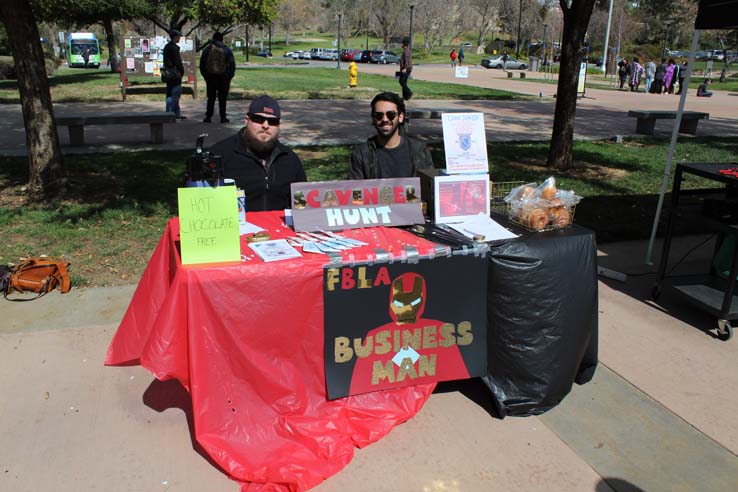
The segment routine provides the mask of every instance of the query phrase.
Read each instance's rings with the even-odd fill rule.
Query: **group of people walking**
[[[687,70],[687,64],[686,60],[681,66],[677,64],[674,59],[662,59],[659,65],[652,61],[648,61],[645,66],[640,64],[639,60],[636,56],[631,62],[625,58],[618,63],[619,90],[627,90],[626,85],[634,92],[638,92],[641,82],[645,78],[645,92],[655,94],[681,94]]]

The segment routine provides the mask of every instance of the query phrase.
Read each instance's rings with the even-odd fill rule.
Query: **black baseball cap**
[[[266,95],[262,95],[253,100],[249,108],[249,113],[268,115],[278,119],[281,117],[280,107],[276,100]]]

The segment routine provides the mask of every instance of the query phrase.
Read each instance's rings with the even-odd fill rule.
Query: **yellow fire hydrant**
[[[351,61],[349,65],[349,87],[352,88],[357,86],[358,84],[357,78],[358,72],[357,65],[355,61]]]

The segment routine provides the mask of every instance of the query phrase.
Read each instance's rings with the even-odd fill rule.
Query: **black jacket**
[[[199,66],[199,70],[203,78],[213,77],[213,74],[208,74],[206,69],[208,57],[212,48],[212,44],[216,44],[223,49],[225,58],[225,72],[222,74],[228,79],[232,79],[235,74],[236,67],[234,55],[231,49],[227,47],[224,43],[217,41],[212,41],[203,51],[200,58]]]
[[[184,69],[180,53],[180,49],[177,44],[170,40],[165,46],[163,52],[163,65],[168,68],[175,68],[180,76],[178,81],[169,82],[175,85],[181,85],[181,80],[184,74]]]
[[[240,132],[213,145],[210,150],[213,154],[222,156],[224,171],[224,177],[234,179],[237,187],[245,191],[246,199],[246,211],[280,210],[291,207],[290,184],[294,182],[305,182],[307,179],[299,157],[292,151],[279,142],[272,152],[266,169],[262,166],[258,157],[246,147],[242,134],[243,128]]]
[[[433,167],[431,155],[424,142],[407,136],[403,134],[402,138],[407,140],[409,147],[409,153],[413,171],[412,176],[379,176],[379,166],[377,160],[377,147],[376,136],[370,138],[365,142],[355,148],[351,156],[351,167],[349,173],[349,179],[381,179],[401,177],[411,177],[418,176],[418,169],[428,169]]]

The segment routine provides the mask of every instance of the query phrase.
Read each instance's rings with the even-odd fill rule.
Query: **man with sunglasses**
[[[423,142],[408,136],[399,130],[405,118],[405,107],[403,99],[397,94],[390,92],[383,92],[374,97],[371,103],[371,111],[372,122],[377,134],[369,139],[354,150],[351,157],[350,179],[380,179],[418,176],[418,170],[433,167],[430,153]]]
[[[245,191],[247,211],[280,210],[291,207],[290,186],[292,182],[303,182],[307,180],[301,161],[296,154],[278,141],[281,112],[277,101],[263,94],[252,101],[245,119],[245,126],[236,134],[215,144],[210,150],[214,154],[222,157],[224,177],[234,179],[236,186]]]

